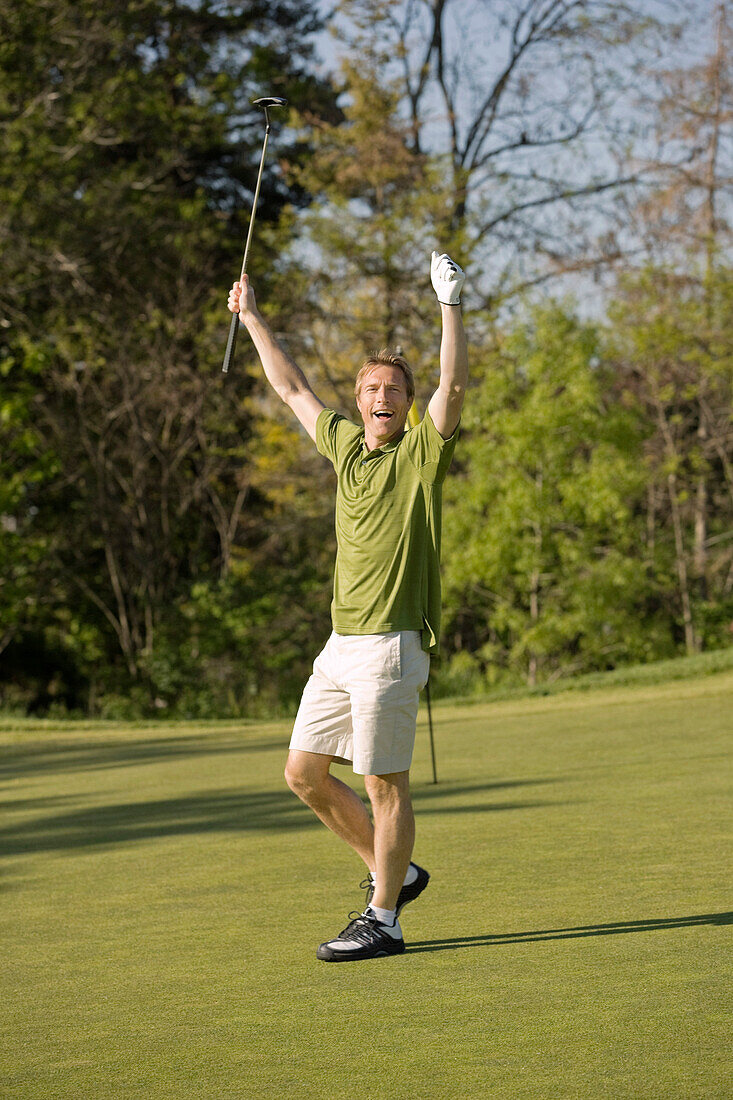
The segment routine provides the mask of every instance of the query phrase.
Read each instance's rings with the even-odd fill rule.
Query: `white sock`
[[[402,937],[402,932],[396,916],[396,911],[383,909],[370,904],[367,911],[373,913],[388,932],[392,936],[397,939]]]
[[[415,882],[418,877],[418,872],[416,866],[412,863],[410,863],[405,877],[403,885],[410,885]]]
[[[404,880],[403,885],[410,885],[418,878],[418,872],[416,866],[412,863],[410,863]],[[373,885],[376,885],[376,874],[370,871],[369,876]]]

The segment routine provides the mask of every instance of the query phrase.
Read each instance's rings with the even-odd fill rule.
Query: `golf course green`
[[[359,861],[293,797],[282,778],[289,723],[129,724],[0,720],[2,958],[1,1097],[167,1100],[245,1098],[464,1100],[468,1098],[730,1098],[733,1094],[731,1054],[730,736],[733,728],[733,670],[693,679],[604,687],[547,697],[433,706],[439,784],[433,785],[425,713],[421,711],[412,784],[419,832],[414,857],[433,874],[429,889],[401,915],[408,953],[400,957],[340,965],[316,961],[315,947],[341,930],[361,902]]]

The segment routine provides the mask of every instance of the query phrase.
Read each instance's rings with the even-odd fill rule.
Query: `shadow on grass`
[[[468,784],[445,783],[416,786],[411,786],[411,794],[413,802],[422,804],[445,798],[452,798],[457,795],[462,796],[467,794],[493,792],[519,787],[547,785],[562,782],[562,778],[531,778],[485,781]]]
[[[219,740],[209,735],[187,735],[175,737],[145,738],[133,740],[102,740],[65,743],[39,739],[18,745],[8,745],[3,747],[0,765],[0,779],[16,779],[27,775],[85,771],[148,764],[170,759],[222,754],[245,754],[268,751],[286,752],[289,739],[267,739],[251,740],[229,736],[226,740]]]
[[[9,855],[32,852],[70,850],[129,843],[167,836],[181,836],[218,831],[244,832],[251,831],[284,831],[301,829],[320,824],[317,818],[287,790],[250,792],[238,790],[213,792],[172,799],[91,807],[19,822],[13,827],[0,829],[0,854]]]
[[[668,930],[672,929],[710,925],[719,926],[733,923],[733,912],[702,914],[684,917],[660,918],[564,928],[505,933],[488,933],[477,936],[414,942],[407,946],[407,952],[414,953],[451,950],[474,947],[497,947],[513,944],[562,940]]]
[[[534,800],[510,802],[483,799],[479,801],[460,802],[466,795],[477,794],[485,795],[518,788],[552,784],[562,781],[555,778],[529,779],[496,781],[471,784],[444,784],[413,788],[411,792],[416,811],[420,816],[445,813],[460,814],[532,809],[557,806],[565,803]],[[433,804],[447,798],[448,804]]]
[[[29,852],[68,851],[149,840],[160,837],[193,835],[211,832],[285,832],[324,826],[284,785],[282,789],[249,791],[234,789],[205,792],[172,799],[81,807],[42,816],[22,819],[0,830],[0,856],[11,856]],[[420,814],[460,813],[532,809],[557,803],[493,801],[490,792],[544,781],[528,780],[446,787],[439,793],[449,799],[445,805],[420,806],[424,797],[429,803],[434,792],[416,792]],[[9,801],[0,804],[7,813],[17,807],[27,813],[34,805],[40,810],[78,800],[79,795]],[[477,792],[490,796],[483,803],[466,805],[456,804],[456,798]]]

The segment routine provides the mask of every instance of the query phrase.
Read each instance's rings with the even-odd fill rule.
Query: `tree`
[[[679,3],[658,8],[664,19],[654,19],[648,4],[614,0],[461,0],[410,0],[397,4],[376,0],[342,0],[337,7],[343,21],[342,35],[353,54],[361,58],[370,49],[380,55],[379,78],[396,88],[412,151],[439,157],[452,199],[436,229],[440,235],[463,239],[463,255],[484,277],[473,288],[482,305],[493,308],[504,299],[561,272],[591,271],[620,257],[612,200],[639,174],[620,167],[629,127],[620,125],[618,102],[627,103],[629,88],[642,79],[642,60],[656,41],[668,42],[677,30],[673,16],[683,14]]]
[[[104,307],[123,327],[146,290],[155,286],[161,310],[176,304],[169,271],[180,267],[185,241],[196,246],[198,258],[224,260],[236,252],[257,164],[262,119],[248,104],[264,82],[274,91],[311,101],[314,109],[327,98],[327,90],[307,74],[312,51],[308,39],[319,24],[313,13],[288,0],[275,0],[264,13],[261,4],[143,0],[120,6],[110,2],[4,3],[0,6],[4,153],[0,175],[4,214],[1,230],[5,272],[1,299],[11,324],[28,325],[38,312],[27,303],[70,296],[76,306]],[[270,171],[265,181],[261,215],[273,218],[286,196]]]
[[[579,322],[566,308],[551,304],[531,310],[527,320],[499,333],[496,347],[483,355],[473,371],[480,380],[467,402],[459,451],[459,468],[446,483],[446,526],[444,551],[446,651],[450,658],[448,684],[471,670],[483,686],[502,676],[523,676],[530,685],[578,672],[671,651],[671,636],[665,640],[665,618],[653,604],[653,582],[646,577],[636,555],[644,480],[640,462],[641,426],[636,416],[611,399],[609,368],[602,358],[602,334],[596,326]]]
[[[46,594],[44,633],[74,644],[87,677],[108,677],[121,656],[128,678],[149,681],[157,638],[172,630],[192,583],[227,574],[240,533],[242,509],[261,507],[246,460],[252,410],[246,403],[254,382],[243,369],[223,389],[217,373],[228,321],[222,303],[226,285],[235,273],[262,139],[261,117],[247,102],[262,88],[333,110],[329,87],[310,76],[311,38],[319,23],[314,13],[288,0],[268,4],[147,0],[125,5],[41,1],[38,5],[0,3],[0,105],[4,122],[0,135],[0,317],[5,394],[32,412],[37,465],[48,451],[42,486],[11,427],[1,436],[22,486],[7,505],[8,523],[27,527],[29,515],[46,546],[56,584]],[[298,188],[288,190],[271,165],[266,176],[258,223],[262,243],[280,247],[278,219],[286,200],[299,205],[308,199]],[[304,143],[283,138],[283,152],[299,156]],[[19,628],[30,629],[21,605],[16,607]],[[30,543],[18,540],[14,553],[25,556]]]
[[[37,508],[29,504],[39,486],[44,486],[57,472],[57,464],[52,452],[47,448],[34,420],[34,386],[28,377],[21,385],[3,387],[0,403],[0,437],[3,445],[0,451],[0,656],[24,625],[35,624],[51,579],[43,567],[48,551],[48,543],[43,533],[38,531],[36,521]],[[8,355],[0,353],[0,379],[4,380],[13,372],[15,365]],[[27,364],[30,378],[44,370],[44,361],[37,359]],[[45,574],[41,582],[40,570]]]
[[[731,78],[731,30],[725,4],[718,3],[712,21],[714,41],[707,56],[683,68],[665,68],[656,74],[658,90],[654,122],[655,150],[641,166],[654,185],[628,213],[634,234],[643,240],[649,261],[642,271],[625,274],[611,312],[618,331],[619,368],[625,376],[628,400],[638,402],[653,428],[647,446],[650,480],[648,496],[648,526],[657,556],[666,542],[673,545],[674,600],[688,653],[725,639],[729,614],[727,576],[731,454],[730,301],[731,216],[730,191],[733,175],[729,149],[733,114],[733,82]]]
[[[353,406],[353,382],[361,361],[369,351],[388,345],[399,346],[416,366],[436,356],[438,336],[436,326],[437,314],[429,282],[429,258],[432,247],[458,247],[458,240],[435,237],[435,224],[443,222],[450,197],[433,159],[410,148],[408,128],[398,114],[398,95],[394,83],[384,78],[375,83],[373,72],[381,70],[383,59],[377,46],[356,60],[343,62],[338,85],[344,116],[336,122],[300,116],[312,128],[313,156],[293,169],[293,180],[316,198],[302,218],[296,256],[303,259],[303,237],[309,244],[306,273],[301,285],[303,319],[301,340],[292,347],[307,365],[316,387],[345,408]],[[418,377],[425,387],[424,374],[418,369]]]
[[[716,264],[730,252],[732,230],[730,193],[733,180],[730,146],[733,124],[733,79],[731,73],[731,29],[725,3],[716,4],[713,49],[700,61],[683,68],[666,68],[656,73],[656,99],[653,120],[653,151],[632,163],[632,170],[642,173],[651,184],[644,198],[626,210],[635,234],[644,240],[648,261],[658,266],[676,264],[682,271],[693,263],[710,277]]]
[[[664,559],[671,559],[670,600],[688,653],[727,643],[733,617],[733,343],[733,271],[722,266],[704,274],[652,268],[625,280],[611,309],[617,370],[626,404],[639,408],[650,427],[644,449],[648,472],[646,540],[649,555],[657,572],[664,571]]]

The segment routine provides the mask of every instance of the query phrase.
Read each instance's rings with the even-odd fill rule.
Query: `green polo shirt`
[[[316,420],[316,446],[332,463],[337,474],[336,521],[337,549],[332,607],[333,628],[336,633],[361,635],[404,630],[421,630],[423,648],[433,653],[438,647],[441,610],[440,582],[441,490],[455,447],[457,432],[444,441],[427,412],[420,424],[405,431],[399,439],[368,452],[363,429],[332,410],[323,409]]]

